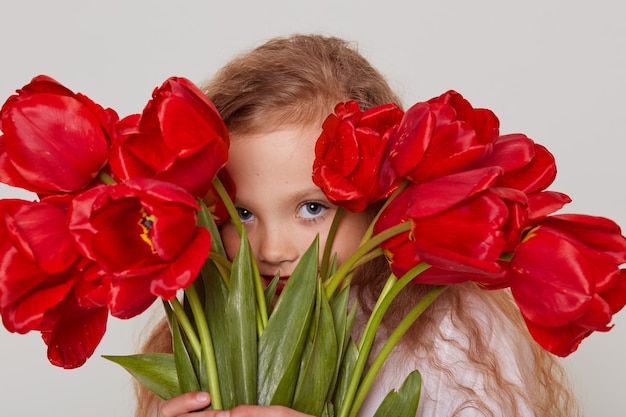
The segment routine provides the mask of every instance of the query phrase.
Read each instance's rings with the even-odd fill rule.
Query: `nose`
[[[276,269],[268,272],[273,274],[278,270],[282,269],[281,272],[290,273],[293,268],[293,264],[299,259],[300,252],[295,241],[295,236],[287,227],[278,225],[265,226],[257,229],[254,238],[253,250],[259,264]]]

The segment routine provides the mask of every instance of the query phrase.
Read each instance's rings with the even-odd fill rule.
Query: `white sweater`
[[[494,401],[485,388],[484,374],[471,364],[462,348],[467,348],[469,341],[467,336],[454,326],[450,316],[446,315],[439,326],[443,337],[435,342],[438,356],[443,367],[451,371],[451,376],[434,369],[428,361],[420,360],[419,353],[410,351],[406,346],[396,347],[381,369],[374,384],[359,413],[359,417],[371,417],[387,393],[392,389],[397,389],[409,373],[417,369],[422,377],[422,389],[417,417],[450,417],[460,406],[471,398],[469,393],[457,387],[462,386],[471,387],[492,412],[490,413],[475,407],[467,407],[454,416],[462,417],[473,417],[494,415],[500,417],[506,416],[500,406]],[[487,335],[490,347],[496,352],[500,368],[506,379],[523,388],[530,382],[534,364],[528,342],[517,333],[507,318],[497,315],[476,296],[467,295],[464,300],[464,306],[471,308]],[[531,407],[524,399],[519,399],[518,414],[525,417],[535,417]],[[377,340],[376,350],[380,349],[384,340]],[[367,319],[361,317],[360,325]]]

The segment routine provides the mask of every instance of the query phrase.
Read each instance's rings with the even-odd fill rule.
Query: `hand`
[[[238,406],[230,410],[210,410],[198,412],[193,411],[200,410],[210,405],[210,395],[205,392],[192,392],[186,393],[166,401],[162,405],[160,410],[163,417],[312,417],[312,416],[281,406],[267,406],[245,405]]]

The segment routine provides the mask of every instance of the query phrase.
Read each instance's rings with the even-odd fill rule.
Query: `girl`
[[[318,36],[297,35],[273,40],[230,61],[203,90],[215,104],[230,130],[232,141],[227,168],[237,186],[236,207],[245,225],[261,274],[272,278],[277,272],[286,279],[315,234],[325,237],[336,209],[311,180],[315,141],[321,132],[321,123],[338,102],[356,100],[362,109],[399,101],[383,77],[365,59],[342,40]],[[387,392],[398,387],[409,372],[417,368],[423,376],[423,389],[417,415],[427,417],[472,416],[576,416],[579,412],[567,385],[564,371],[555,358],[541,348],[530,338],[508,291],[485,291],[470,283],[452,286],[422,315],[388,359],[362,408],[361,416],[371,416]],[[357,338],[390,272],[384,259],[362,267],[353,282],[352,289],[360,309],[354,331]],[[138,389],[137,417],[154,416],[158,409],[163,417],[181,416],[210,405],[210,397],[205,393],[188,393],[162,403],[143,388]],[[371,214],[348,214],[342,221],[334,248],[340,262],[353,251],[369,222]],[[379,347],[416,300],[429,289],[424,284],[406,287],[390,311],[397,313],[386,318],[377,341]],[[281,407],[241,406],[227,412],[203,411],[194,416],[300,416],[304,414]],[[171,351],[170,334],[164,320],[153,330],[142,351]],[[221,230],[228,254],[233,256],[238,246],[238,236],[228,223]]]

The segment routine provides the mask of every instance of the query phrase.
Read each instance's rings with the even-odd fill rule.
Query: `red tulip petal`
[[[108,315],[107,309],[102,307],[90,309],[79,307],[71,293],[61,304],[47,314],[44,320],[44,328],[41,335],[48,346],[48,359],[53,364],[68,369],[76,368],[84,364],[87,359],[92,355],[99,344],[105,332]]]
[[[554,327],[563,326],[583,316],[590,307],[594,285],[595,276],[604,276],[612,273],[615,267],[605,262],[596,262],[597,256],[590,257],[590,252],[537,227],[531,232],[517,249],[511,262],[511,288],[517,303],[525,317],[539,325]]]
[[[229,138],[228,131],[215,107],[194,84],[183,78],[171,77],[156,89],[138,120],[136,116],[124,119],[117,125],[117,130],[122,136],[114,140],[112,146],[111,169],[115,176],[123,179],[143,177],[153,178],[179,185],[201,199],[211,188],[213,179],[219,170],[225,165],[228,154]]]
[[[499,274],[501,270],[497,262],[505,242],[501,230],[507,217],[508,211],[505,204],[493,194],[481,194],[439,214],[421,219],[413,219],[413,226],[412,231],[416,247],[424,261],[436,267],[449,270],[477,273]]]
[[[8,241],[0,241],[0,245],[2,256],[2,261],[0,264],[0,308],[6,307],[14,302],[42,283],[49,276],[28,259]]]
[[[109,289],[109,285],[102,279],[105,275],[104,271],[94,262],[89,262],[88,265],[83,267],[76,279],[74,290],[78,303],[81,307],[90,308],[106,306]]]
[[[391,152],[391,162],[393,167],[400,176],[405,176],[419,165],[430,142],[432,133],[436,125],[436,118],[434,114],[426,103],[418,103],[407,110],[402,119],[398,128],[390,139]],[[448,117],[452,117],[452,111]]]
[[[91,242],[90,247],[85,249],[87,255],[98,262],[109,272],[120,271],[139,266],[153,258],[154,251],[147,235],[146,229],[141,227],[142,217],[142,208],[140,199],[130,197],[110,201],[106,208],[95,213],[92,218],[92,224],[98,231]],[[141,237],[145,235],[145,239]]]
[[[40,194],[45,194],[49,192],[49,190],[45,188],[37,187],[29,183],[15,168],[11,163],[9,155],[6,153],[6,149],[4,141],[4,136],[0,134],[0,181],[6,184],[31,191]]]
[[[62,96],[73,96],[74,93],[54,79],[46,75],[38,75],[32,79],[30,83],[23,87],[17,92],[23,92],[31,94],[41,93],[45,93],[54,94]]]
[[[81,189],[90,183],[107,161],[108,153],[108,139],[104,133],[98,120],[88,108],[74,98],[49,94],[40,94],[20,100],[19,106],[3,109],[2,126],[5,137],[5,148],[11,159],[11,163],[23,178],[38,187],[69,192]]]
[[[526,320],[526,324],[529,331],[534,340],[538,342],[544,349],[558,356],[565,357],[574,352],[578,347],[584,338],[590,335],[592,331],[573,324],[568,325],[561,327],[544,327]]]
[[[149,290],[153,280],[157,275],[163,271],[165,265],[144,270],[127,271],[123,273],[114,275],[111,280],[111,284],[107,304],[112,316],[123,319],[131,318],[145,311],[158,298]]]
[[[500,169],[496,167],[488,167],[470,171],[466,171],[434,179],[424,183],[418,184],[408,187],[405,191],[412,195],[407,212],[408,217],[419,218],[429,216],[447,209],[490,187],[501,173]]]
[[[475,131],[471,130],[469,126],[459,121],[437,127],[434,131],[428,147],[419,167],[407,176],[411,181],[418,183],[428,179],[455,173],[463,169],[469,165],[484,153],[485,146],[477,143]]]
[[[498,137],[494,143],[491,152],[487,153],[485,157],[480,160],[480,166],[500,166],[505,173],[516,170],[525,166],[532,161],[535,155],[535,150],[533,141],[523,134],[511,134]]]
[[[193,282],[203,265],[211,247],[211,241],[209,231],[203,228],[198,230],[198,233],[194,240],[189,244],[188,250],[184,252],[174,261],[168,264],[168,268],[163,271],[158,278],[153,280],[151,284],[151,292],[156,295],[164,299],[169,300],[173,298],[178,290],[185,288]]]
[[[340,121],[331,136],[321,142],[319,149],[323,149],[323,153],[316,154],[316,157],[324,162],[324,166],[334,171],[339,175],[346,177],[354,170],[358,162],[358,146],[357,137],[354,125]]]
[[[400,121],[404,113],[396,104],[392,103],[373,107],[364,111],[359,122],[359,126],[369,128],[377,132],[384,132],[391,127],[397,125]]]
[[[125,183],[129,187],[134,189],[143,196],[141,202],[144,212],[140,222],[146,230],[153,249],[163,261],[168,261],[176,257],[182,252],[198,230],[196,226],[197,222],[196,210],[200,209],[193,196],[182,188],[158,181],[145,181],[140,179]]]
[[[57,273],[70,267],[78,257],[78,253],[75,248],[68,229],[65,210],[50,204],[24,202],[11,216],[7,215],[5,219],[7,228],[13,242],[18,248],[44,271],[50,273]],[[51,251],[52,246],[55,250]]]
[[[41,283],[31,291],[23,295],[12,304],[5,308],[1,309],[3,324],[11,332],[25,333],[32,330],[39,330],[46,311],[58,305],[70,291],[74,282],[71,275],[66,273],[55,276],[42,276]]]
[[[419,274],[413,281],[413,283],[436,285],[442,285],[457,284],[469,281],[473,278],[468,274],[464,274],[457,271],[450,271],[432,267]]]
[[[589,308],[582,317],[575,320],[575,324],[587,329],[602,331],[608,331],[610,328],[609,324],[610,324],[612,317],[612,313],[609,305],[599,295],[595,294],[592,298]]]
[[[570,203],[571,201],[570,197],[562,193],[545,191],[543,192],[536,192],[528,195],[529,216],[529,221],[539,219],[549,215],[559,210],[566,204]]]
[[[401,277],[414,267],[420,263],[421,259],[419,254],[414,247],[414,242],[406,238],[403,242],[398,245],[390,247],[384,251],[385,255],[389,261],[392,272],[398,277]],[[419,276],[415,279],[419,280]]]
[[[527,193],[536,192],[547,188],[554,180],[556,176],[556,165],[553,155],[544,147],[534,143],[534,158],[529,163],[522,167],[512,171],[506,172],[500,181],[503,185],[521,190]]]
[[[452,89],[439,96],[431,99],[430,98],[429,103],[444,103],[451,106],[455,111],[458,119],[462,120],[470,124],[477,133],[478,142],[482,144],[489,144],[494,142],[498,136],[499,130],[499,120],[491,110],[485,109],[475,108],[460,94]]]
[[[585,215],[569,214],[552,216],[541,221],[542,226],[551,227],[553,233],[575,242],[592,250],[601,252],[613,258],[614,262],[618,264],[626,263],[626,238],[621,233],[620,227],[613,221],[603,217]]]
[[[600,292],[600,296],[606,301],[609,306],[611,310],[612,314],[614,314],[621,310],[626,304],[626,270],[622,269],[619,271],[619,275],[611,288],[604,290]]]

